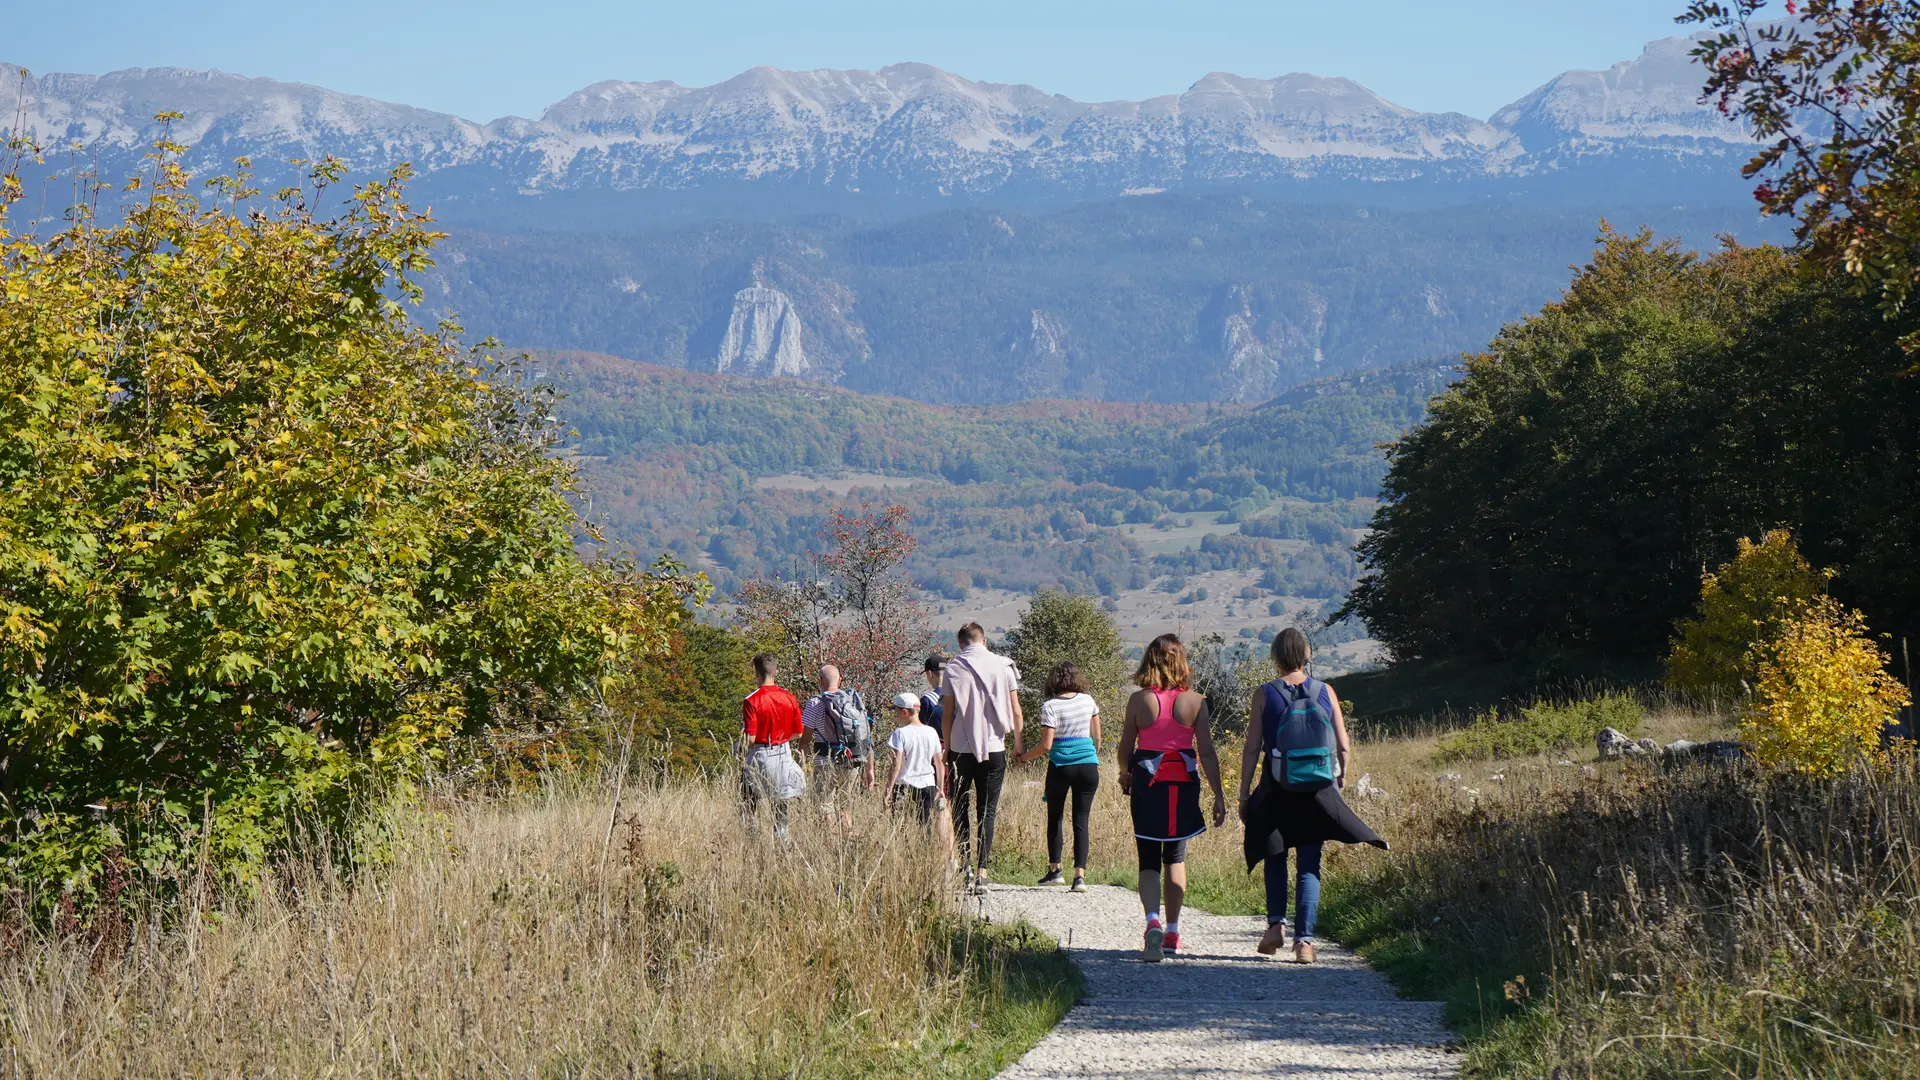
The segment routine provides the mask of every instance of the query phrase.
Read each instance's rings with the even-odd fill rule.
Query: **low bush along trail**
[[[797,820],[791,846],[744,838],[730,785],[685,784],[639,791],[604,853],[609,802],[588,794],[393,812],[385,862],[350,882],[305,863],[286,863],[251,897],[230,897],[224,911],[193,910],[177,929],[146,918],[95,927],[94,937],[43,938],[11,919],[0,976],[0,1037],[19,1076],[241,1075],[627,1077],[635,1066],[666,1076],[990,1076],[1048,1031],[1078,996],[1073,977],[1054,943],[1027,930],[976,926],[954,916],[944,864],[915,827],[864,814],[844,840]]]

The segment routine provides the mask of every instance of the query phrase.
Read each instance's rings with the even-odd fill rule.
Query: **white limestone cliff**
[[[782,291],[757,283],[735,293],[729,322],[715,361],[715,371],[745,375],[804,377],[811,368],[804,351],[802,322],[790,299]]]

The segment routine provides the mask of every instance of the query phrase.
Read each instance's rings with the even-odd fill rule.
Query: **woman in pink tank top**
[[[1175,634],[1158,636],[1146,649],[1133,681],[1142,688],[1127,702],[1120,749],[1120,786],[1129,794],[1140,867],[1138,889],[1147,920],[1142,959],[1152,963],[1179,952],[1178,920],[1186,886],[1185,859],[1187,841],[1208,828],[1199,805],[1199,786],[1203,776],[1214,794],[1212,824],[1219,827],[1225,820],[1225,802],[1205,698],[1189,689],[1191,671],[1183,644]],[[1160,919],[1164,892],[1166,921]]]

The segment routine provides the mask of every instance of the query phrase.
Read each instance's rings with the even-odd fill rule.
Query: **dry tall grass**
[[[1695,765],[1670,773],[1648,765],[1596,765],[1587,754],[1479,764],[1457,779],[1409,775],[1367,813],[1396,844],[1394,853],[1352,852],[1335,879],[1334,921],[1343,937],[1364,943],[1418,993],[1450,995],[1457,1020],[1484,1031],[1472,1057],[1479,1074],[1503,1076],[1920,1076],[1920,791],[1910,763],[1891,770],[1864,768],[1829,782],[1767,774],[1746,765]],[[1709,734],[1716,719],[1667,710],[1649,723],[1657,731]]]
[[[957,916],[945,860],[918,828],[863,811],[848,835],[835,834],[816,814],[797,814],[790,844],[743,830],[731,792],[693,783],[632,792],[631,811],[607,844],[607,799],[589,794],[394,812],[388,861],[348,882],[319,863],[289,864],[254,896],[170,929],[149,918],[88,940],[16,934],[0,969],[0,1075],[32,1077],[225,1076],[480,1077],[987,1075],[1053,1024],[1076,992],[1050,943],[972,940],[973,925]]]

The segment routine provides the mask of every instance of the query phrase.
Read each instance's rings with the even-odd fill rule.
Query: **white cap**
[[[918,698],[910,692],[903,691],[893,696],[892,703],[893,708],[908,709],[918,709],[920,703]]]

